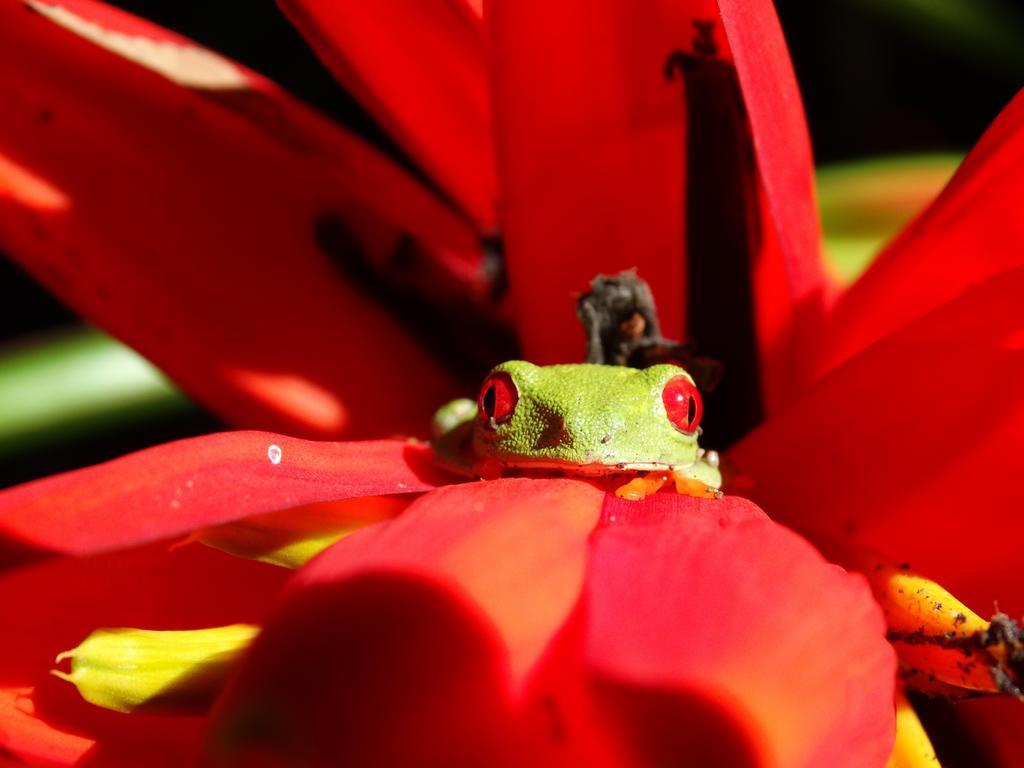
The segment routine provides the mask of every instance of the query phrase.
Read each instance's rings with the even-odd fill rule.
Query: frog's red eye
[[[674,377],[667,382],[664,388],[662,397],[668,418],[675,428],[684,433],[689,434],[696,432],[699,426],[702,414],[702,402],[699,394],[693,382],[685,376],[680,375]]]
[[[485,381],[480,391],[478,399],[478,405],[480,416],[493,426],[508,421],[512,416],[519,398],[518,391],[512,378],[508,373],[498,372],[490,375]]]

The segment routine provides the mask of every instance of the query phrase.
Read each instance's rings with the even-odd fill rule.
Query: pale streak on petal
[[[275,373],[225,366],[224,373],[234,384],[254,397],[274,403],[277,408],[322,430],[325,435],[334,434],[343,429],[348,419],[348,413],[336,394],[313,381],[293,373]]]
[[[41,211],[62,211],[70,208],[70,199],[64,192],[48,180],[27,169],[0,153],[0,200],[7,198],[22,206]]]
[[[232,62],[207,49],[185,42],[152,39],[141,35],[131,35],[105,28],[99,24],[81,17],[61,6],[35,0],[25,0],[28,6],[54,23],[105,49],[151,70],[183,86],[200,89],[216,90],[245,89],[249,83],[248,75]]]

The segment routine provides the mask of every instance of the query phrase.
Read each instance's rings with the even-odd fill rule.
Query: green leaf
[[[193,413],[196,407],[154,367],[132,350],[100,332],[89,329],[77,329],[23,343],[0,354],[0,458],[123,427]]]
[[[821,167],[817,170],[818,202],[828,261],[833,271],[843,283],[852,282],[864,271],[881,248],[938,194],[952,175],[962,158],[959,154],[923,154],[867,159]]]

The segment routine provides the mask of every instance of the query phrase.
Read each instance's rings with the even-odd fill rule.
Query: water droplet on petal
[[[273,444],[268,447],[267,455],[271,463],[276,465],[280,463],[282,458],[282,449],[277,444]]]

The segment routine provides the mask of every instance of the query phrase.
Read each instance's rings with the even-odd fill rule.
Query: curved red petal
[[[445,480],[434,470],[427,446],[398,440],[345,443],[312,442],[270,433],[236,432],[209,435],[156,446],[106,463],[23,484],[0,492],[0,553],[8,563],[43,553],[89,554],[182,535],[193,530],[266,512],[313,502],[429,490]]]
[[[994,121],[937,199],[875,260],[869,270],[843,295],[830,319],[820,370],[825,372],[900,326],[936,308],[996,274],[1024,262],[1021,249],[1009,245],[1024,240],[1024,209],[1021,179],[1024,172],[1024,92],[1020,92]]]
[[[381,287],[365,277],[414,245],[456,261],[476,259],[476,233],[397,166],[248,70],[167,32],[90,0],[69,0],[60,4],[8,2],[0,6],[0,23],[7,32],[0,54],[0,97],[7,106],[0,128],[0,246],[70,306],[142,352],[197,398],[237,424],[314,436],[395,434],[427,424],[433,407],[451,393],[446,375],[369,294]]]
[[[0,577],[0,595],[5,619],[0,624],[0,751],[69,765],[82,753],[103,764],[182,765],[196,754],[204,724],[200,717],[127,716],[95,707],[81,699],[74,687],[48,674],[58,653],[73,647],[98,626],[138,626],[161,629],[183,629],[263,620],[271,596],[277,592],[287,575],[280,569],[234,558],[197,546],[168,552],[165,544],[89,558],[53,560]]]
[[[258,748],[285,754],[295,748],[309,764],[333,764],[341,753],[345,761],[360,765],[420,764],[425,754],[445,765],[522,765],[514,748],[514,704],[532,667],[574,608],[581,592],[588,537],[598,519],[603,493],[581,481],[512,479],[443,488],[426,495],[395,520],[352,535],[300,570],[273,618],[257,640],[222,708],[214,743],[226,764],[242,764]],[[257,722],[272,738],[261,741],[249,726]]]
[[[95,747],[95,741],[85,736],[53,727],[35,715],[34,690],[30,687],[11,687],[1,686],[0,692],[0,755],[8,754],[29,764],[72,766]]]
[[[280,6],[335,76],[452,197],[485,228],[496,224],[497,184],[491,140],[490,109],[484,61],[482,27],[479,9],[473,10],[467,0],[380,0],[371,4],[306,0],[278,0]]]
[[[725,711],[759,760],[752,764],[805,765],[883,765],[892,748],[894,721],[892,703],[895,656],[885,639],[883,618],[864,580],[827,563],[807,542],[769,520],[749,502],[736,496],[714,501],[663,494],[642,508],[614,498],[606,504],[605,523],[595,534],[587,572],[588,624],[585,645],[586,661],[598,678],[655,690],[678,691],[709,703],[712,712]],[[679,745],[666,735],[659,764],[680,764],[687,756],[670,751],[681,746],[708,749],[716,755],[715,732],[697,733]]]
[[[796,344],[813,325],[822,286],[809,144],[796,85],[771,3],[690,2],[606,3],[494,0],[484,11],[492,30],[497,148],[511,290],[516,303],[520,336],[527,356],[539,362],[579,360],[583,341],[573,314],[572,300],[595,274],[634,268],[652,285],[667,337],[695,339],[706,354],[719,355],[717,334],[739,327],[729,344],[754,343],[764,371],[767,406],[774,410],[794,395],[798,366],[811,352]]]
[[[49,674],[57,654],[74,647],[97,627],[135,626],[150,629],[188,629],[244,622],[257,623],[264,619],[272,599],[289,575],[286,570],[244,559],[230,557],[199,545],[171,550],[163,543],[90,557],[54,559],[0,575],[0,592],[7,616],[17,619],[0,625],[3,655],[0,659],[0,682],[10,685],[30,685],[51,690]],[[54,677],[52,691],[63,691],[70,686]]]
[[[821,235],[815,199],[813,158],[802,99],[773,3],[762,0],[718,0],[719,11],[736,67],[749,119],[763,193],[765,240],[753,269],[759,343],[766,410],[771,415],[790,403],[809,380],[818,338],[826,284],[821,257]]]
[[[782,764],[884,762],[892,741],[893,656],[877,609],[863,581],[826,564],[804,541],[770,523],[754,506],[735,498],[712,504],[660,494],[641,503],[608,501],[602,526],[592,532],[603,495],[578,480],[506,480],[435,490],[391,523],[352,536],[299,572],[217,713],[212,762],[243,765],[248,758],[300,754],[308,764],[329,764],[339,756],[359,765],[418,765],[426,753],[444,765],[635,765],[640,758],[660,765],[696,755],[728,761],[715,764],[754,765],[768,753]]]
[[[1005,272],[873,345],[822,379],[793,409],[761,426],[732,451],[731,457],[752,482],[751,494],[774,518],[812,537],[819,534],[840,540],[852,537],[896,562],[909,562],[914,570],[936,580],[981,613],[995,603],[1012,615],[1024,613],[1024,583],[1019,570],[1019,542],[1024,532],[1022,485],[1017,480],[1024,418],[1024,267]]]

